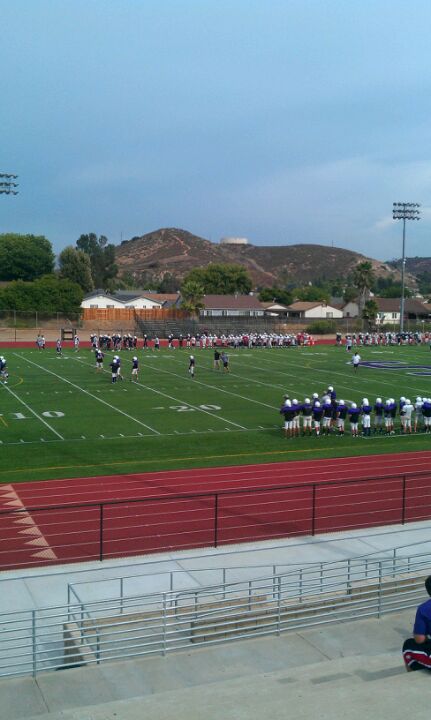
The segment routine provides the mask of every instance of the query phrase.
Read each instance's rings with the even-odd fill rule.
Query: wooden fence
[[[90,321],[96,323],[104,323],[108,322],[134,325],[136,321],[140,320],[145,321],[158,321],[162,322],[170,320],[182,320],[190,316],[186,311],[172,308],[164,309],[151,309],[151,310],[127,308],[84,308],[82,318],[85,321]]]

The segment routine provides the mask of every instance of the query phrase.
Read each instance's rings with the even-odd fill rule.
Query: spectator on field
[[[402,652],[407,671],[419,670],[425,668],[431,669],[431,576],[428,576],[425,581],[425,587],[430,599],[419,605],[417,609],[413,631],[413,637],[406,640],[403,645]]]

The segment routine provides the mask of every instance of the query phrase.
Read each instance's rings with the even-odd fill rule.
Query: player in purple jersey
[[[351,407],[348,411],[349,419],[350,423],[351,433],[353,437],[358,437],[358,428],[359,418],[361,413],[361,409],[357,407],[357,403],[352,403]]]

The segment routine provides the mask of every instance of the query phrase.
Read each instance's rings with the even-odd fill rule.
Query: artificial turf
[[[0,482],[4,483],[44,479],[129,473],[179,468],[230,465],[419,450],[431,448],[431,435],[351,437],[301,437],[287,440],[282,433],[282,416],[278,413],[285,392],[301,400],[315,392],[321,394],[329,383],[335,387],[338,398],[360,402],[365,395],[373,403],[376,397],[431,396],[431,355],[428,345],[407,347],[359,347],[362,360],[393,365],[383,368],[361,366],[355,375],[345,349],[332,346],[275,349],[229,350],[230,374],[213,369],[213,350],[195,350],[196,374],[193,380],[188,373],[189,352],[185,350],[138,351],[140,366],[139,384],[130,383],[131,352],[121,352],[124,381],[111,384],[109,363],[113,353],[106,353],[104,373],[96,373],[94,355],[89,349],[63,350],[63,357],[57,359],[55,350],[4,349],[10,375],[8,385],[0,385]]]

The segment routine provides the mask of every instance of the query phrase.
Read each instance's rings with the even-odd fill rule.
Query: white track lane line
[[[229,420],[221,416],[206,410],[198,406],[193,405],[189,402],[182,400],[176,398],[154,388],[150,386],[145,385],[140,382],[135,383],[138,388],[145,389],[167,398],[175,402],[180,403],[189,407],[195,410],[208,415],[221,421],[226,422],[242,430],[246,430],[246,428],[238,423]],[[76,358],[77,361],[90,367],[92,367],[91,364],[84,361],[79,358]],[[192,381],[194,385],[196,381],[195,379]],[[104,369],[104,372],[108,372],[108,371]]]
[[[23,400],[8,386],[3,384],[4,389],[6,390],[13,396],[30,412],[52,432],[56,435],[59,439],[64,441],[64,437],[58,432],[35,411]]]
[[[150,430],[157,435],[161,435],[161,433],[153,428],[147,425],[141,421],[107,402],[65,378],[24,357],[16,353],[13,354],[24,361],[56,377],[62,381],[68,384],[87,395],[93,399],[105,405],[111,409],[119,413],[149,430]]]

